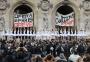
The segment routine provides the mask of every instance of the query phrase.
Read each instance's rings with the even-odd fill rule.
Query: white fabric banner
[[[74,12],[71,13],[66,15],[63,15],[57,12],[56,15],[56,25],[63,26],[74,26]]]
[[[14,27],[32,27],[33,25],[33,13],[31,12],[32,13],[22,14],[15,14],[14,17]]]

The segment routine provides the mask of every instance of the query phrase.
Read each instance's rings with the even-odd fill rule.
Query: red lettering
[[[14,22],[14,27],[32,27],[33,25],[33,23],[31,22]]]

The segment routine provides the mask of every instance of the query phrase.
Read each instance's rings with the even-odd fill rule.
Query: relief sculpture
[[[48,26],[48,19],[47,15],[48,14],[44,15],[43,20],[44,26],[44,30],[47,31],[49,27]]]
[[[38,6],[39,7],[42,9],[40,10],[47,11],[50,9],[48,8],[52,8],[52,3],[51,5],[50,1],[46,0],[42,0]]]
[[[7,8],[9,4],[7,0],[0,0],[0,10],[5,10]]]
[[[90,11],[90,1],[83,1],[83,7],[85,11]]]
[[[86,32],[89,32],[90,30],[90,19],[86,19],[85,22],[86,20],[85,27]]]
[[[4,14],[4,11],[9,7],[9,3],[8,2],[9,0],[0,0],[0,15]]]
[[[5,22],[4,23],[4,18],[2,17],[0,17],[0,31],[3,31]]]

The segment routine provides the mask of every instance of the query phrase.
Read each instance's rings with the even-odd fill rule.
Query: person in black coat
[[[77,49],[77,52],[80,54],[78,55],[83,55],[85,51],[85,47],[81,44],[80,44]]]
[[[16,57],[15,55],[16,62],[28,62],[26,61],[30,60],[30,54],[24,46],[23,43],[21,43],[19,48],[16,49],[16,54],[15,52]]]

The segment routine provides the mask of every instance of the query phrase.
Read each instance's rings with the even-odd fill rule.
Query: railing
[[[84,33],[79,33],[75,34],[77,33],[73,34],[69,34],[71,33],[65,34],[66,33],[62,34],[57,33],[53,32],[55,33],[49,32],[38,32],[40,33],[35,33],[31,34],[33,33],[29,34],[19,34],[7,33],[3,34],[5,33],[1,34],[0,35],[1,36],[87,36],[89,34],[87,33],[88,34]]]

